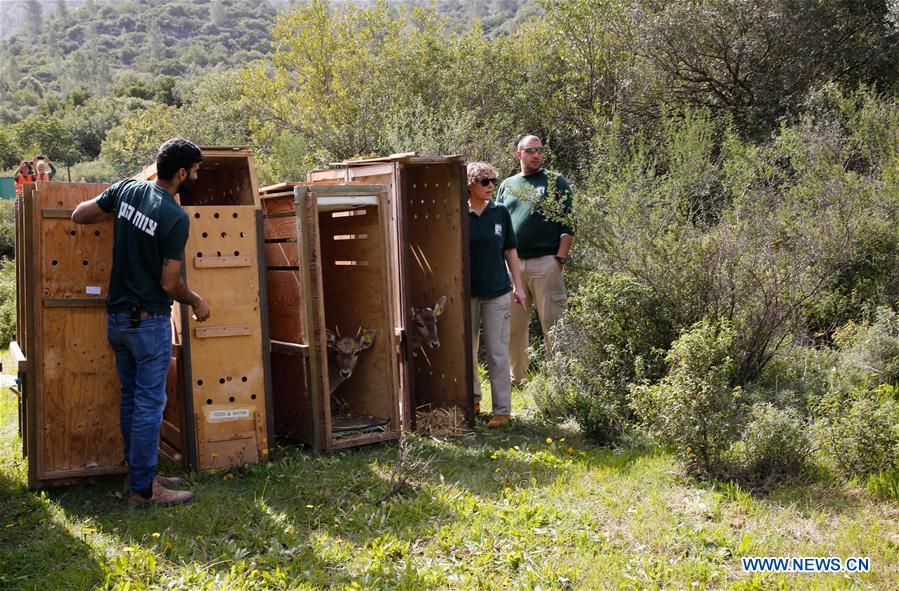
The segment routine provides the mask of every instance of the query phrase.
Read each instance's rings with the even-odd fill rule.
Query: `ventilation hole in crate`
[[[239,256],[239,251],[235,250],[234,252],[234,256]]]
[[[58,265],[58,261],[56,260],[52,260],[51,263],[52,266],[56,266]]]
[[[247,376],[243,376],[241,379],[242,382],[246,382],[248,381],[248,377]]]
[[[203,231],[202,236],[203,238],[207,238],[208,237],[208,233],[204,232]]]
[[[89,263],[88,260],[83,260],[82,263],[83,266],[88,266]]]
[[[216,255],[217,257],[221,257],[222,256],[221,251],[216,251]]]
[[[232,215],[233,218],[236,219],[240,216],[239,215],[237,212],[234,212]]]
[[[223,377],[219,379],[219,383],[222,384],[226,383],[225,382],[225,378]]]
[[[239,234],[241,238],[244,238],[245,236],[245,232],[240,232],[240,234]]]
[[[94,233],[95,236],[100,236],[101,232],[99,230],[95,230]]]
[[[194,219],[199,219],[201,217],[199,212],[194,213]]]
[[[198,257],[196,258],[201,258],[203,257],[203,253],[201,252],[197,252],[196,256]]]
[[[227,233],[225,232],[221,232],[221,236],[222,238],[226,238],[227,237]]]
[[[70,235],[74,237],[77,233],[76,230],[71,230],[69,233]]]
[[[61,208],[62,206],[63,208],[63,203],[62,201],[58,201],[56,206]]]
[[[256,400],[257,396],[256,394],[251,394],[251,400]]]
[[[202,379],[198,379],[197,381],[197,385],[200,386],[202,386],[204,382]]]
[[[236,397],[233,396],[229,397],[229,402],[233,403],[234,401],[235,403],[235,398]]]
[[[211,405],[213,401],[211,400],[213,399],[207,399],[206,402],[207,405]]]
[[[218,219],[220,218],[220,214],[217,212],[215,212],[213,217],[216,219]]]

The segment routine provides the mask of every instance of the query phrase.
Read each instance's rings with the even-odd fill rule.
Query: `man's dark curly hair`
[[[165,180],[171,180],[182,167],[189,172],[194,163],[202,162],[203,158],[200,148],[190,141],[179,138],[173,138],[162,144],[158,151],[156,161],[156,169],[158,178]]]

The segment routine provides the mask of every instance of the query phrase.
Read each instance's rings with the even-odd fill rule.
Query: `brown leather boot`
[[[182,482],[181,477],[173,476],[168,477],[157,474],[156,479],[158,480],[159,484],[166,488],[172,488],[181,486]],[[129,474],[126,474],[123,483],[123,490],[124,494],[131,494]]]
[[[511,415],[503,414],[495,414],[487,424],[487,428],[498,428],[507,425],[511,419]]]
[[[139,507],[164,506],[188,503],[192,500],[194,494],[190,491],[174,491],[166,488],[161,485],[158,478],[154,478],[152,486],[152,496],[148,499],[144,498],[139,492],[131,492],[129,502],[132,506]]]

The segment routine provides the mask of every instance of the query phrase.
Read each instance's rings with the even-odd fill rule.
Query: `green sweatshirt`
[[[574,235],[571,218],[572,200],[572,192],[566,179],[560,174],[542,169],[533,174],[525,176],[521,173],[503,180],[498,190],[496,201],[506,207],[509,211],[518,242],[518,255],[523,258],[529,258],[557,254],[562,234]]]

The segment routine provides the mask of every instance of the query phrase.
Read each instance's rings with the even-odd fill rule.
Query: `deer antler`
[[[362,333],[363,328],[362,330],[361,324],[359,327],[355,338],[357,338],[358,339]]]
[[[336,334],[339,339],[341,337],[338,325],[335,325]]]

